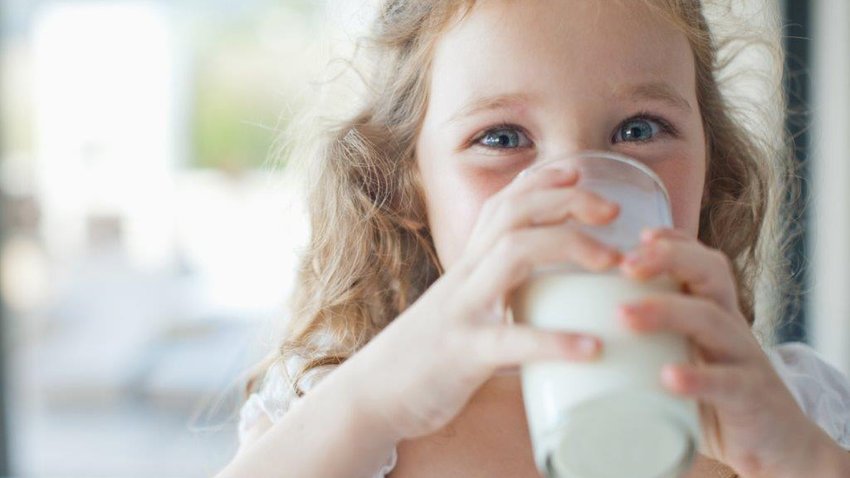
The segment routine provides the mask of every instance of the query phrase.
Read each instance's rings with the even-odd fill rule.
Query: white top
[[[778,374],[789,388],[797,402],[808,418],[819,426],[844,449],[850,450],[850,380],[824,360],[814,349],[803,343],[785,343],[765,351]],[[241,409],[239,427],[240,442],[255,422],[264,416],[273,423],[282,417],[296,397],[291,384],[278,363],[269,369],[258,392],[251,394]],[[374,478],[383,478],[396,466],[397,454],[395,448],[382,467],[374,473]],[[306,390],[331,369],[319,370],[301,385]],[[298,362],[287,363],[288,373],[294,373]]]

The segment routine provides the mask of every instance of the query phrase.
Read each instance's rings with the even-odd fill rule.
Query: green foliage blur
[[[315,54],[317,33],[320,29],[319,1],[290,1],[255,12],[242,18],[225,17],[212,21],[206,18],[195,42],[192,97],[192,153],[188,166],[194,168],[209,168],[235,172],[266,167],[273,160],[277,168],[283,165],[271,156],[272,144],[302,103],[301,90],[315,71]]]

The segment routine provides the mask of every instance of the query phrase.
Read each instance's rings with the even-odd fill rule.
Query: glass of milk
[[[689,346],[685,337],[669,332],[636,334],[618,323],[616,312],[618,305],[649,295],[680,289],[670,278],[661,277],[645,282],[627,279],[616,269],[600,273],[589,272],[575,265],[566,264],[539,270],[509,298],[513,321],[542,328],[586,333],[600,337],[605,345],[601,358],[592,362],[537,362],[522,366],[523,395],[537,468],[547,477],[572,478],[677,478],[688,470],[695,456],[700,435],[698,409],[695,401],[678,397],[665,390],[660,381],[660,370],[665,363],[689,361]],[[555,160],[578,168],[580,176],[577,186],[597,193],[620,205],[620,214],[614,222],[604,226],[589,226],[567,221],[563,226],[579,228],[602,242],[626,252],[638,246],[641,229],[672,226],[669,197],[660,179],[643,163],[618,154],[593,151]],[[535,165],[532,169],[551,165],[551,161]]]

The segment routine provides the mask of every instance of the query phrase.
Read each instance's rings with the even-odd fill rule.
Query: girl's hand
[[[662,384],[673,392],[699,400],[705,453],[735,469],[742,477],[825,476],[814,472],[821,464],[814,462],[828,449],[837,447],[828,436],[806,417],[762,350],[739,308],[731,261],[720,251],[711,249],[679,230],[661,229],[644,232],[639,247],[625,256],[620,268],[626,276],[643,280],[665,273],[682,284],[685,294],[675,293],[660,295],[620,307],[621,318],[628,327],[640,332],[670,330],[686,335],[695,347],[695,364],[669,364],[661,371]]]
[[[594,271],[616,266],[620,258],[618,252],[577,231],[563,227],[563,221],[574,220],[589,224],[607,224],[619,214],[617,206],[590,192],[574,187],[578,179],[578,172],[548,167],[520,176],[484,203],[462,257],[410,307],[335,372],[346,370],[361,411],[370,415],[398,440],[425,435],[439,430],[459,413],[473,393],[499,368],[537,360],[593,360],[602,346],[599,339],[570,333],[538,330],[505,322],[504,300],[507,294],[529,277],[534,267],[569,261]]]

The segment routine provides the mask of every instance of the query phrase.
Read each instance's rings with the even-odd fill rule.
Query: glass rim
[[[539,169],[554,162],[580,158],[584,158],[591,157],[607,159],[622,163],[635,168],[647,175],[657,186],[662,192],[669,210],[672,206],[668,192],[660,177],[650,168],[641,162],[623,154],[609,151],[593,150],[587,150],[569,154],[541,162],[523,170],[520,175]]]

